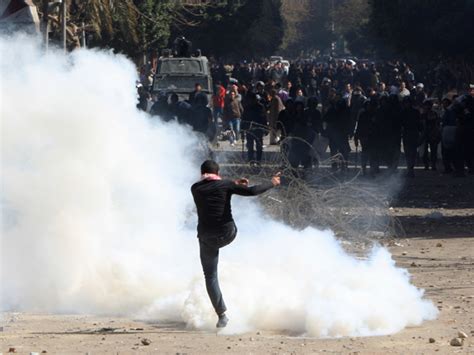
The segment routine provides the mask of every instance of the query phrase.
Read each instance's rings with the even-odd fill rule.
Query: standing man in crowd
[[[246,131],[247,146],[248,152],[248,160],[250,164],[260,164],[262,159],[263,151],[263,137],[267,127],[267,121],[266,112],[264,106],[259,102],[255,93],[251,92],[247,94],[248,105],[244,110],[242,118],[242,129]],[[256,152],[256,162],[254,161],[255,157],[255,150]]]
[[[271,89],[268,96],[269,104],[268,118],[270,133],[270,145],[274,145],[278,144],[279,138],[280,138],[277,131],[277,123],[279,114],[285,107],[280,97],[275,89]]]
[[[415,177],[414,169],[416,162],[417,152],[417,148],[420,142],[422,130],[422,125],[419,111],[414,108],[412,99],[409,97],[405,97],[402,102],[401,120],[403,143],[406,160],[407,170],[407,177],[411,178]]]
[[[234,146],[234,142],[239,139],[241,118],[244,110],[241,102],[236,98],[237,92],[232,88],[225,100],[224,107],[224,122],[228,125],[231,130],[232,134],[230,140],[231,146]]]
[[[229,244],[236,238],[237,230],[231,211],[231,198],[233,194],[244,196],[256,196],[280,184],[279,172],[268,182],[256,186],[248,187],[249,181],[244,178],[235,181],[223,179],[219,176],[219,166],[215,161],[207,160],[201,166],[201,180],[190,187],[196,205],[198,217],[198,225],[197,229],[200,248],[200,258],[205,278],[207,291],[213,306],[218,316],[217,329],[227,326],[228,319],[225,313],[227,309],[219,286],[217,270],[219,258],[219,249]]]
[[[196,82],[194,91],[189,94],[189,98],[188,100],[191,105],[194,105],[195,103],[196,96],[197,96],[201,93],[202,89],[202,85],[199,83],[197,83]]]

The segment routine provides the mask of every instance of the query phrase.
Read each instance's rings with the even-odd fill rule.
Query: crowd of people
[[[151,95],[145,86],[141,87],[139,107],[167,121],[174,119],[188,124],[212,141],[223,131],[232,146],[239,139],[245,140],[248,162],[258,165],[261,161],[264,147],[263,137],[269,135],[269,145],[281,145],[281,149],[294,169],[315,167],[328,147],[331,155],[340,157],[333,161],[333,169],[347,170],[351,149],[360,150],[360,162],[363,173],[372,176],[379,174],[381,166],[386,166],[389,172],[397,171],[402,151],[405,157],[407,177],[414,177],[417,159],[421,158],[426,170],[437,170],[442,165],[444,172],[460,176],[474,172],[474,85],[466,83],[463,91],[440,91],[439,79],[419,75],[430,84],[426,85],[418,78],[418,73],[407,64],[395,60],[379,64],[363,61],[356,62],[350,59],[332,59],[327,61],[303,61],[291,63],[289,68],[280,62],[242,63],[231,65],[213,63],[212,68],[214,87],[213,95],[206,95],[198,83],[185,100],[180,100],[177,94]]]

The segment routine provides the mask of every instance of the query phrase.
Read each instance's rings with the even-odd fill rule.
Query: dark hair
[[[219,164],[212,160],[207,160],[203,162],[201,166],[201,174],[207,174],[205,173],[212,174],[218,174],[219,170]]]

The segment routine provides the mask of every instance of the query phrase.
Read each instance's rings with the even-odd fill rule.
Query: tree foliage
[[[290,55],[297,55],[301,52],[308,54],[315,51],[319,51],[323,52],[329,50],[332,42],[335,38],[332,30],[331,13],[333,6],[337,6],[342,0],[283,0],[282,10],[282,14],[285,20],[285,37],[281,49],[286,53]]]
[[[474,41],[470,40],[474,29],[474,0],[250,0],[68,0],[68,39],[71,47],[78,46],[83,22],[88,35],[88,45],[111,48],[135,58],[145,53],[169,46],[175,36],[183,34],[192,40],[195,48],[201,48],[204,53],[221,57],[250,59],[271,55],[278,51],[294,57],[302,53],[309,55],[316,51],[329,52],[332,44],[337,38],[344,38],[351,52],[357,55],[370,55],[387,51],[397,54],[423,57],[428,56],[457,56],[474,54]],[[59,18],[57,13],[49,13],[53,40],[59,37]],[[41,12],[48,0],[34,0]]]
[[[437,55],[452,56],[470,54],[474,54],[474,42],[471,37],[474,32],[474,0],[418,0],[414,1],[396,0],[370,0],[371,11],[370,25],[375,34],[384,40],[401,53],[429,56]]]
[[[352,54],[364,56],[373,53],[375,42],[370,36],[369,22],[370,14],[370,5],[368,0],[348,0],[341,3],[332,11],[331,16],[334,22],[335,34],[345,40]]]
[[[206,12],[206,20],[200,26],[182,31],[178,28],[174,34],[184,34],[193,41],[195,47],[199,47],[204,53],[220,57],[252,59],[272,55],[280,45],[284,36],[283,21],[280,10],[281,0],[230,1],[220,1],[220,6],[215,6]]]
[[[81,24],[85,23],[90,46],[108,47],[136,58],[142,54],[163,48],[170,44],[176,35],[184,34],[206,53],[230,57],[257,57],[271,55],[279,46],[283,37],[283,23],[280,9],[281,0],[198,0],[68,0],[68,23],[71,28],[69,32],[76,46],[79,44],[78,35]],[[39,8],[49,0],[35,0]],[[58,26],[54,26],[53,31],[59,32]],[[57,16],[53,20],[59,24]]]

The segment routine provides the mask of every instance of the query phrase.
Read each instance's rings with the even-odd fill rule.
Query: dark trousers
[[[445,171],[447,173],[454,171],[454,167],[456,154],[455,147],[451,146],[442,145],[442,158]]]
[[[262,159],[263,147],[263,130],[261,129],[252,129],[247,132],[246,136],[247,140],[248,158],[249,162],[254,160],[254,145],[255,143],[256,155],[256,159],[259,163]]]
[[[231,243],[235,238],[238,230],[233,222],[227,225],[222,231],[216,232],[207,232],[198,234],[200,249],[200,258],[205,278],[206,288],[213,307],[218,315],[223,314],[227,309],[219,286],[218,275],[219,249]]]
[[[340,133],[335,134],[333,133],[330,137],[329,144],[331,156],[337,155],[338,153],[342,155],[342,164],[341,168],[344,169],[347,167],[348,163],[349,154],[351,150],[349,145],[348,136]],[[337,164],[333,162],[332,167],[333,169],[337,168]]]
[[[429,168],[431,162],[431,166],[434,170],[436,168],[437,156],[438,142],[432,142],[426,141],[424,147],[423,161],[424,163],[425,168]]]
[[[360,156],[361,158],[361,166],[364,172],[366,171],[367,165],[368,164],[370,155],[369,150],[369,143],[367,138],[359,138],[361,148],[361,152]]]
[[[417,144],[416,140],[403,138],[403,144],[405,155],[407,169],[410,171],[413,171],[416,163],[417,151]]]

